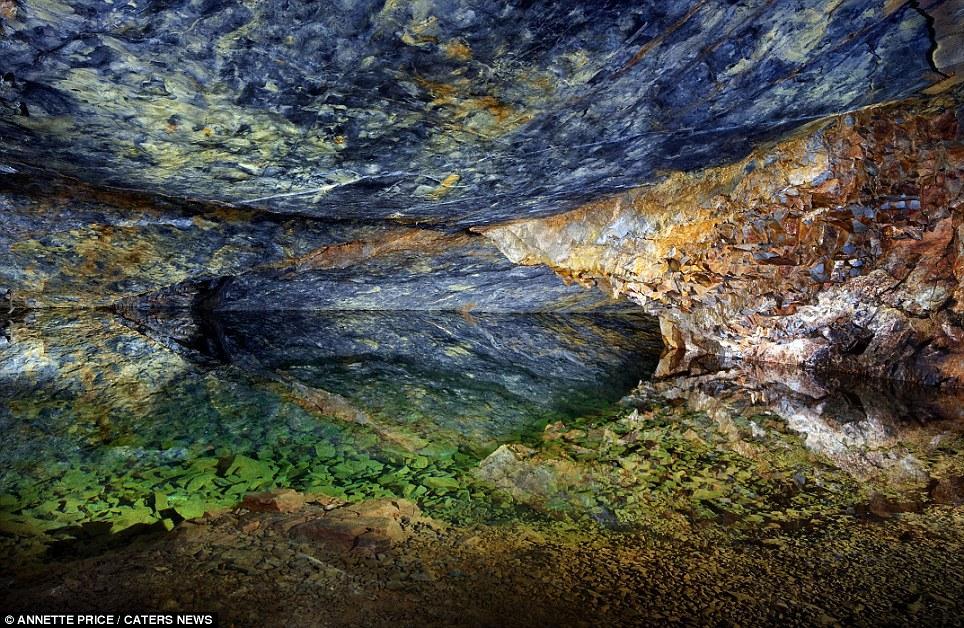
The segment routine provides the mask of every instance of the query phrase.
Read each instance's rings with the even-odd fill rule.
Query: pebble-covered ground
[[[719,527],[689,528],[683,538],[669,538],[641,530],[631,533],[609,532],[558,522],[450,527],[430,519],[410,522],[391,549],[347,551],[337,542],[293,536],[288,528],[323,509],[317,504],[291,514],[251,513],[241,509],[179,526],[175,533],[151,538],[105,554],[48,564],[38,571],[6,576],[0,604],[5,608],[115,611],[122,608],[217,612],[223,625],[312,626],[406,626],[447,625],[499,626],[671,624],[734,625],[959,625],[964,597],[964,519],[959,509],[937,508],[891,520],[838,526],[792,534],[778,544],[732,541]]]

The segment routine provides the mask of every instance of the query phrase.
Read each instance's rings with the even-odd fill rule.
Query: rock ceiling
[[[34,166],[92,183],[280,212],[334,218],[394,219],[461,227],[560,212],[598,196],[659,179],[666,171],[694,169],[743,157],[753,145],[812,119],[910,95],[944,77],[933,66],[930,17],[912,3],[853,0],[768,1],[692,0],[661,2],[488,2],[469,0],[390,0],[338,2],[275,0],[133,0],[129,2],[35,0],[2,0],[0,154],[7,168]]]

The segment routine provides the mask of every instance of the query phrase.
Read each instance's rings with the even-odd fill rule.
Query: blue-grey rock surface
[[[960,199],[964,171],[959,118],[964,95],[958,63],[960,0],[916,2],[853,0],[683,0],[663,3],[436,0],[319,3],[288,0],[133,0],[125,4],[72,0],[0,0],[0,245],[0,295],[12,306],[114,306],[120,312],[374,310],[486,312],[584,312],[612,308],[611,294],[623,294],[663,320],[671,347],[784,362],[834,364],[882,375],[952,385],[961,372]],[[887,321],[877,331],[847,327],[855,312],[885,304],[872,273],[917,267],[908,288],[905,338]],[[800,308],[806,325],[784,324]],[[890,208],[891,214],[866,213],[865,207]],[[920,308],[939,313],[922,323]],[[870,259],[895,260],[878,270]]]
[[[942,77],[932,65],[928,18],[912,3],[871,2],[867,0],[603,2],[408,0],[341,2],[206,0],[134,0],[120,4],[83,0],[3,0],[0,42],[0,158],[6,170],[32,164],[98,184],[313,216],[420,221],[462,226],[562,211],[582,201],[659,178],[666,171],[695,169],[744,155],[753,145],[813,118],[909,95]]]
[[[534,416],[574,416],[616,400],[656,368],[662,346],[657,324],[648,316],[619,314],[546,314],[526,315],[482,313],[472,316],[449,312],[265,312],[187,313],[179,312],[150,316],[129,314],[123,323],[199,365],[230,365],[258,377],[279,377],[286,387],[298,382],[312,390],[322,390],[340,395],[367,414],[405,422],[430,419],[437,428],[468,433],[515,431]]]
[[[32,181],[18,174],[0,178],[0,207],[4,229],[0,231],[0,285],[18,307],[101,307],[113,305],[146,309],[315,310],[586,311],[620,307],[606,293],[566,283],[545,266],[517,266],[510,262],[489,239],[477,234],[443,232],[388,224],[285,216],[254,210],[234,210],[139,196],[120,196],[49,180]]]
[[[491,241],[478,236],[444,236],[429,232],[415,232],[419,239],[428,240],[428,246],[399,249],[318,269],[296,263],[266,270],[256,270],[216,281],[206,308],[220,310],[407,310],[501,312],[580,311],[633,307],[626,301],[622,307],[603,292],[565,283],[546,266],[518,266],[509,261]]]
[[[541,424],[603,407],[619,398],[655,368],[661,346],[657,329],[648,318],[620,316],[517,316],[483,315],[470,319],[454,313],[291,313],[196,316],[183,312],[161,317],[122,318],[106,311],[36,311],[5,320],[0,352],[0,428],[7,442],[0,457],[0,490],[77,467],[89,469],[112,459],[141,467],[163,466],[225,448],[248,455],[306,431],[314,440],[349,447],[341,426],[376,432],[378,439],[360,438],[373,455],[389,444],[428,453],[432,444],[489,452],[500,442],[540,428]]]

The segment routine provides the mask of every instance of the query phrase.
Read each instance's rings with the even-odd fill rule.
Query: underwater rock
[[[863,110],[812,124],[776,145],[760,149],[741,162],[693,173],[677,173],[655,186],[639,188],[559,216],[521,221],[479,229],[516,263],[549,265],[563,276],[628,296],[660,319],[667,347],[761,361],[806,365],[810,368],[859,372],[882,378],[951,385],[964,385],[962,204],[964,189],[964,150],[960,94]]]
[[[623,316],[346,312],[226,313],[216,316],[185,312],[131,319],[102,310],[55,309],[22,311],[2,320],[6,342],[0,345],[0,429],[6,441],[0,453],[0,528],[15,535],[75,536],[85,525],[169,525],[240,503],[246,494],[284,487],[341,498],[404,497],[430,504],[470,498],[460,475],[501,443],[533,432],[546,422],[597,410],[616,401],[654,368],[662,346],[652,320]],[[291,508],[285,497],[268,496],[262,508]]]
[[[279,489],[272,491],[249,494],[245,496],[241,503],[241,507],[254,512],[280,512],[285,513],[299,511],[305,504],[305,495],[290,489]]]
[[[480,462],[473,472],[475,479],[497,495],[557,518],[589,518],[610,528],[644,527],[660,534],[685,537],[691,525],[701,526],[711,519],[756,535],[772,530],[820,527],[827,518],[854,515],[881,518],[904,512],[918,512],[933,505],[956,503],[959,493],[961,436],[964,419],[960,395],[934,396],[929,390],[891,387],[884,383],[821,380],[804,371],[764,369],[741,365],[714,365],[708,360],[688,373],[644,383],[623,400],[624,411],[549,423],[538,442],[504,444]]]
[[[438,439],[441,432],[459,434],[464,443],[478,446],[501,434],[508,434],[544,419],[565,418],[616,400],[654,370],[662,348],[657,329],[650,318],[620,314],[516,314],[429,312],[312,312],[306,311],[189,313],[128,311],[122,321],[196,363],[227,364],[260,378],[278,378],[283,390],[326,391],[365,414],[367,422],[395,424],[404,416],[408,427],[428,438]]]
[[[964,476],[953,476],[935,480],[931,488],[930,493],[931,498],[935,503],[955,506],[964,504]]]
[[[344,419],[348,414],[327,412],[299,399],[300,386],[338,396],[373,422],[379,417],[438,439],[443,432],[478,447],[547,418],[572,415],[617,400],[654,369],[661,348],[655,326],[644,318],[619,316],[531,316],[481,315],[467,318],[455,313],[292,313],[154,317],[134,321],[104,312],[59,310],[25,313],[7,324],[8,343],[0,348],[0,418],[16,432],[36,430],[64,439],[70,433],[94,442],[126,441],[130,430],[149,440],[191,441],[190,434],[213,444],[215,424],[226,429],[246,420],[265,425],[286,407],[295,406],[298,412]],[[223,424],[232,403],[245,410]],[[180,402],[197,410],[188,417],[177,408]],[[222,392],[232,391],[234,402],[220,399]],[[14,455],[13,440],[5,452]]]
[[[890,485],[926,487],[930,479],[927,461],[937,443],[964,430],[964,397],[949,390],[937,395],[927,388],[882,381],[862,380],[841,375],[825,376],[778,365],[754,365],[708,359],[701,364],[691,364],[688,371],[642,383],[623,403],[645,407],[651,402],[658,405],[682,403],[689,411],[707,413],[747,455],[756,455],[754,441],[764,442],[768,432],[789,430],[802,436],[804,445],[860,480],[876,479]],[[739,428],[736,422],[748,424]]]
[[[556,488],[558,481],[557,475],[551,467],[526,462],[536,451],[521,445],[502,445],[480,463],[476,473],[478,478],[508,492],[515,498],[529,503],[534,496],[546,500]]]

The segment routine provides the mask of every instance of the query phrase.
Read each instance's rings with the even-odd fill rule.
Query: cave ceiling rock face
[[[10,167],[28,163],[97,184],[315,217],[393,219],[462,227],[564,211],[590,199],[661,178],[667,171],[690,170],[743,157],[757,142],[777,136],[807,120],[909,95],[945,77],[934,66],[930,18],[912,3],[833,0],[791,2],[710,0],[655,2],[487,2],[468,0],[387,0],[331,3],[282,0],[133,0],[129,2],[4,0],[0,41],[2,161]],[[939,51],[952,62],[954,28],[948,28]]]
[[[666,344],[683,350],[867,373],[879,377],[949,385],[964,384],[964,228],[962,222],[964,195],[964,112],[960,91],[940,97],[873,108],[814,123],[774,146],[763,147],[738,163],[693,173],[677,173],[655,186],[644,187],[587,205],[568,214],[480,228],[513,262],[547,264],[565,276],[628,296],[659,317]]]

